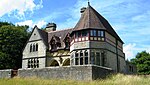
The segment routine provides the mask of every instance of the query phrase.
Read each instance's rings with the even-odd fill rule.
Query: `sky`
[[[108,20],[111,25],[118,34],[125,44],[124,45],[123,51],[125,52],[126,58],[127,59],[129,60],[135,57],[138,52],[145,51],[150,52],[150,1],[148,0],[89,0],[90,1],[90,5],[95,9],[103,16]],[[36,25],[40,28],[44,28],[46,24],[50,22],[58,24],[57,25],[57,30],[59,30],[69,28],[73,28],[76,24],[81,16],[80,12],[80,8],[85,7],[87,7],[87,4],[88,0],[4,0],[0,0],[0,21],[6,22],[4,21],[10,22],[16,25],[29,25],[30,27],[30,31]]]

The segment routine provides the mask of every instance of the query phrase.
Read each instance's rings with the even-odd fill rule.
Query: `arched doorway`
[[[51,60],[50,66],[59,66],[59,63],[55,60]]]
[[[63,62],[63,66],[69,66],[70,64],[70,59],[69,58],[67,59]]]

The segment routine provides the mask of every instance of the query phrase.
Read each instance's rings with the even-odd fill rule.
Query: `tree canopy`
[[[10,68],[12,69],[16,68],[20,68],[22,64],[21,65],[22,59],[22,50],[24,47],[29,35],[29,34],[28,30],[27,32],[28,26],[16,26],[11,23],[5,22],[0,22],[0,69],[4,69],[8,68],[6,69]]]
[[[133,59],[131,59],[131,62],[137,66],[137,70],[139,74],[150,74],[150,53],[146,52],[147,51],[143,51],[139,53],[135,56],[137,57]]]

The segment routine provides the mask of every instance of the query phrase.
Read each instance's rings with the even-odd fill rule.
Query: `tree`
[[[131,62],[137,66],[137,70],[139,74],[150,74],[150,54],[148,52],[144,51],[141,52],[136,55],[136,58],[132,59],[131,58]]]
[[[29,34],[28,30],[27,32],[28,26],[16,26],[11,23],[4,22],[0,22],[0,69],[5,69],[12,68],[10,69],[19,68],[21,67],[22,57],[22,50],[24,47],[29,35]]]

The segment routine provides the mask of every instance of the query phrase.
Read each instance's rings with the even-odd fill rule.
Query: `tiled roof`
[[[63,40],[66,38],[67,34],[72,32],[72,27],[71,29],[67,29],[63,30],[55,31],[48,32],[48,44],[51,40],[53,36],[54,37],[58,40],[57,41],[60,40],[61,45],[60,49],[61,47],[63,49],[65,46]],[[58,39],[58,38],[59,38],[60,39]]]
[[[76,31],[86,29],[101,29],[105,30],[111,34],[111,35],[115,37],[122,42],[123,42],[114,30],[106,19],[97,12],[94,8],[89,5],[88,6],[81,16],[80,20],[78,22],[74,28],[73,31]]]
[[[38,30],[43,40],[47,47],[48,45],[48,37],[47,39],[48,33],[43,30],[39,29]]]

